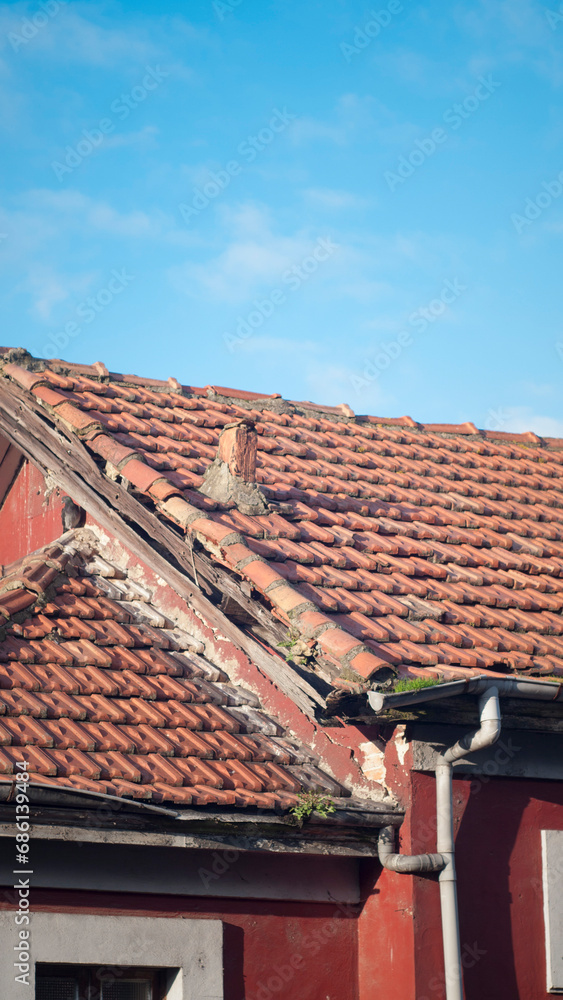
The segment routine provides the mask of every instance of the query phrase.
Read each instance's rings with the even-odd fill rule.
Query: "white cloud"
[[[107,150],[115,148],[134,146],[141,146],[145,148],[157,148],[156,136],[160,133],[157,126],[148,125],[135,132],[118,133],[104,137],[104,141],[98,146],[99,150]]]
[[[339,97],[334,107],[331,120],[323,121],[305,116],[298,118],[292,125],[290,134],[295,145],[313,141],[328,141],[341,146],[348,144],[352,139],[357,140],[362,138],[368,130],[371,136],[386,144],[404,143],[412,140],[419,132],[419,128],[410,122],[400,121],[395,114],[381,102],[370,95],[363,96],[353,93],[345,93]]]
[[[559,3],[538,4],[532,0],[474,0],[470,3],[459,3],[453,10],[453,15],[460,28],[479,42],[485,54],[494,59],[496,66],[527,66],[540,76],[546,78],[555,88],[563,84],[563,54],[557,34],[557,24],[554,29],[549,23],[546,14],[547,9],[559,11]]]
[[[9,295],[25,294],[28,298],[30,311],[35,318],[45,322],[53,322],[57,308],[71,297],[83,295],[101,275],[75,267],[75,274],[69,266],[64,273],[50,262],[61,259],[61,253],[77,234],[108,236],[113,242],[118,239],[137,241],[141,239],[193,247],[195,237],[176,228],[175,222],[160,211],[146,212],[138,210],[120,212],[108,203],[91,198],[76,190],[37,189],[24,193],[17,198],[17,206],[10,211],[0,208],[0,233],[7,235],[0,242],[0,254],[5,270],[12,269],[15,276]]]
[[[284,271],[293,264],[300,262],[311,250],[316,238],[302,231],[291,236],[282,236],[273,234],[268,211],[264,207],[248,203],[235,210],[223,209],[221,213],[225,227],[230,233],[230,240],[224,249],[214,258],[203,263],[187,262],[179,267],[173,268],[169,273],[174,286],[190,295],[203,294],[215,300],[231,303],[245,302],[262,287],[279,282]]]
[[[526,394],[533,395],[540,397],[552,397],[556,392],[556,388],[553,384],[547,383],[536,383],[531,381],[523,382],[523,389]]]
[[[32,298],[31,313],[38,319],[44,322],[51,322],[56,307],[67,300],[72,296],[84,294],[90,287],[96,275],[90,272],[72,276],[58,274],[53,267],[43,264],[33,264],[29,269],[28,276],[15,287],[15,292],[27,292]]]
[[[540,436],[563,438],[563,420],[552,417],[534,413],[531,407],[521,406],[511,406],[488,411],[487,426],[492,429],[504,432],[521,433],[532,431]]]
[[[361,370],[354,370],[345,365],[324,360],[307,370],[307,382],[310,387],[312,400],[325,405],[338,405],[346,402],[355,413],[367,413],[383,415],[393,408],[394,397],[387,393],[376,380],[368,383],[363,379]]]
[[[353,377],[358,374],[345,365],[329,359],[327,347],[318,342],[280,337],[254,336],[241,342],[238,349],[258,360],[257,356],[262,355],[264,363],[274,371],[290,366],[299,371],[306,387],[305,396],[311,401],[325,405],[335,405],[346,403],[355,409],[354,402],[360,405],[358,412],[377,399],[381,404],[385,398],[383,393],[374,385],[369,387],[369,393],[363,393],[360,404],[360,398],[353,388]]]
[[[61,5],[57,11],[42,18],[38,26],[33,20],[39,9],[37,3],[27,2],[0,5],[0,47],[19,56],[35,57],[39,54],[56,58],[58,62],[75,62],[102,67],[121,67],[125,64],[143,65],[144,61],[158,56],[160,50],[151,38],[147,24],[138,19],[136,23],[131,20],[127,29],[118,28],[111,24],[96,23],[93,18],[103,19],[103,7],[96,3],[77,3]]]
[[[126,237],[153,237],[163,234],[173,223],[161,212],[148,213],[138,210],[127,213],[121,213],[105,202],[98,201],[73,189],[56,191],[49,189],[38,189],[27,193],[22,199],[29,208],[42,213],[44,217],[53,216],[60,231],[66,232],[79,229],[83,232],[85,227],[112,235]]]
[[[320,344],[312,341],[298,341],[280,337],[254,337],[241,341],[239,350],[249,353],[263,353],[276,354],[279,358],[302,359],[319,353],[322,348]]]
[[[318,140],[323,141],[329,141],[337,145],[345,145],[348,137],[346,128],[342,126],[332,125],[319,121],[310,117],[300,117],[293,124],[291,130],[291,138],[295,144],[299,144]]]
[[[354,409],[352,401],[353,392],[351,384],[352,370],[343,365],[324,361],[320,361],[316,364],[311,366],[306,375],[306,380],[309,387],[312,401],[326,405],[337,405],[341,403],[347,403]]]
[[[368,207],[373,204],[372,200],[360,197],[348,191],[325,188],[308,188],[303,193],[305,198],[313,204],[330,210],[351,209],[359,209]]]
[[[252,203],[244,204],[235,209],[223,205],[218,196],[216,205],[212,202],[200,212],[216,213],[216,238],[220,248],[202,253],[203,239],[199,243],[197,256],[168,270],[168,277],[174,288],[193,299],[205,299],[251,309],[254,297],[290,281],[282,278],[286,270],[298,265],[311,253],[318,239],[328,237],[339,247],[315,272],[306,290],[339,308],[345,303],[353,308],[359,303],[371,305],[377,316],[395,311],[403,324],[410,311],[425,305],[440,293],[446,278],[463,277],[464,269],[459,259],[459,248],[448,238],[433,238],[424,232],[398,233],[389,237],[349,228],[345,217],[338,227],[301,227],[281,233],[266,207]],[[418,294],[408,294],[409,281],[412,285],[413,265],[426,279],[417,281]]]

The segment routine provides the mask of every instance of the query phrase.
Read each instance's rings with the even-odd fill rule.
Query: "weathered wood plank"
[[[21,452],[6,440],[6,448],[0,462],[0,506],[1,506],[7,494],[18,471],[20,465],[23,460]],[[2,442],[0,439],[0,454],[2,451]]]
[[[121,485],[104,476],[80,439],[61,425],[13,382],[8,390],[0,384],[0,415],[5,435],[34,464],[45,474],[51,475],[63,489],[109,532],[160,576],[210,624],[246,654],[306,715],[315,716],[315,705],[324,708],[325,701],[319,693],[280,658],[270,653],[254,639],[232,622],[191,582],[196,573],[206,580],[214,578],[217,588],[232,595],[243,607],[255,609],[257,605],[246,597],[231,578],[196,553],[189,552],[185,540],[140,503]],[[267,612],[254,612],[265,626]]]

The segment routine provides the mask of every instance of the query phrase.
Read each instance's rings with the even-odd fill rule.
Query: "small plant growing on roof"
[[[416,678],[412,679],[407,679],[399,680],[395,685],[392,693],[400,693],[416,691],[429,687],[434,686],[440,683],[440,679],[420,678]]]
[[[306,665],[309,659],[313,658],[314,654],[309,646],[296,629],[290,627],[284,639],[277,644],[280,648],[286,649],[285,656],[287,660],[291,660],[302,665]]]
[[[303,792],[298,795],[298,803],[290,809],[290,813],[295,816],[299,826],[302,827],[305,821],[309,819],[315,811],[321,816],[326,817],[335,811],[335,805],[331,798],[323,794],[318,790],[316,791]]]

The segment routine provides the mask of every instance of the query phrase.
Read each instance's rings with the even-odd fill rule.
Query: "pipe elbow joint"
[[[441,872],[445,865],[445,861],[441,854],[408,855],[392,854],[379,860],[386,869],[399,873],[410,874],[415,874],[423,872]]]
[[[378,855],[380,862],[384,868],[398,873],[413,874],[421,872],[439,872],[446,866],[446,859],[440,854],[403,855],[393,852],[395,832],[393,827],[385,827],[380,830],[378,844]]]

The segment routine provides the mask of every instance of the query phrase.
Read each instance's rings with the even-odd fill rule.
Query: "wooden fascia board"
[[[0,461],[0,508],[12,486],[24,457],[20,449],[15,447],[10,441]]]

